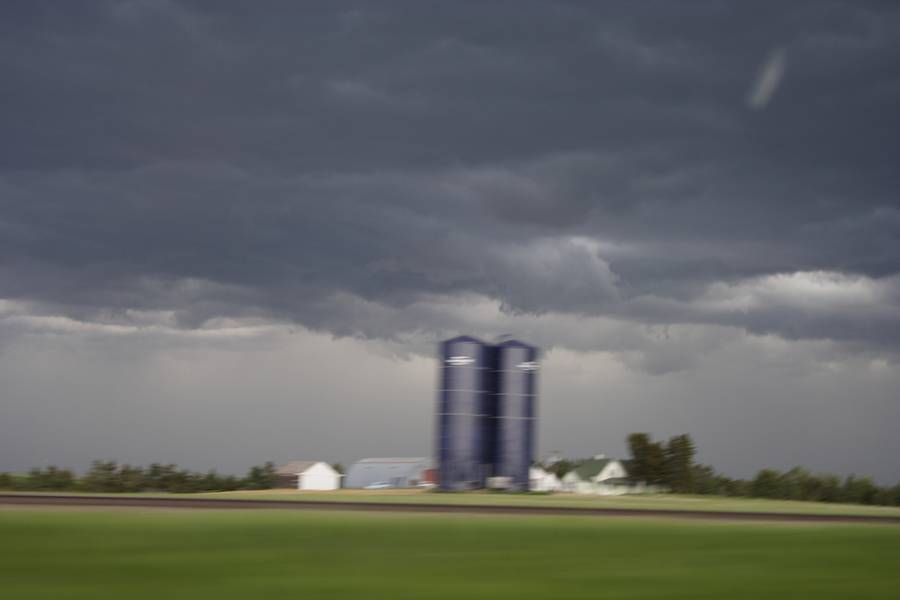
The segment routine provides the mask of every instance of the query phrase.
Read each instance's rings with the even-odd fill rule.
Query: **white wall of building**
[[[594,479],[595,482],[600,482],[608,479],[617,478],[626,478],[627,474],[622,463],[617,460],[615,460],[608,463],[603,469]]]
[[[582,494],[607,495],[618,495],[656,491],[661,491],[656,488],[652,488],[642,483],[631,484],[623,483],[620,480],[627,478],[627,472],[620,460],[612,460],[597,474],[589,480],[582,480],[574,471],[570,471],[562,478],[561,485],[563,491]]]
[[[298,489],[303,490],[334,490],[340,488],[341,474],[324,462],[317,462],[302,473],[298,474]]]
[[[542,469],[533,466],[529,470],[529,491],[552,492],[559,491],[562,487],[561,483],[557,476]]]

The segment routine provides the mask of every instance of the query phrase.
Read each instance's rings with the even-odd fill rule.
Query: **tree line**
[[[752,480],[731,478],[717,472],[712,466],[695,463],[696,447],[689,434],[675,436],[666,441],[654,441],[648,433],[632,433],[626,438],[630,456],[625,462],[630,479],[666,488],[676,493],[846,503],[877,505],[900,506],[900,483],[892,487],[877,486],[871,478],[852,475],[842,478],[832,474],[815,474],[802,467],[796,467],[784,472],[773,469],[761,469]],[[569,460],[564,459],[546,467],[560,478],[587,460]]]
[[[276,482],[275,465],[270,462],[250,468],[245,476],[221,475],[214,471],[194,472],[169,464],[154,463],[146,467],[119,464],[114,461],[94,461],[88,471],[82,476],[78,476],[68,469],[51,466],[31,469],[27,474],[21,475],[0,472],[0,489],[20,491],[75,491],[112,493],[121,492],[170,492],[181,493],[265,489],[275,487]]]
[[[688,434],[672,437],[667,442],[653,441],[647,433],[632,433],[627,439],[631,457],[628,463],[630,474],[635,479],[666,486],[674,492],[726,496],[737,496],[776,499],[900,506],[900,484],[890,487],[878,486],[870,478],[851,475],[843,478],[830,474],[816,474],[798,466],[784,472],[773,469],[762,469],[750,480],[731,478],[716,472],[712,466],[694,463],[696,447]]]

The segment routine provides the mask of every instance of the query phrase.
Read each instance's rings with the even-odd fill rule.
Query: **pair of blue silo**
[[[513,340],[490,345],[468,335],[446,340],[440,345],[441,381],[438,410],[438,477],[440,490],[452,491],[483,488],[489,478],[502,478],[509,490],[528,491],[529,469],[533,461],[535,441],[536,378],[538,350],[532,346]]]

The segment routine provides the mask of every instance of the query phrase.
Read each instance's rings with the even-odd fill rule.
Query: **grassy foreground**
[[[130,599],[185,598],[200,599],[297,598],[484,599],[705,598],[811,597],[818,598],[895,598],[900,585],[900,527],[861,525],[777,525],[618,520],[593,518],[452,516],[272,511],[128,511],[0,509],[0,579],[3,597],[18,600],[47,599]]]

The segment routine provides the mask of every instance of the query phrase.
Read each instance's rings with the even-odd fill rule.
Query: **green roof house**
[[[634,490],[629,478],[623,461],[599,455],[583,463],[565,475],[562,479],[563,491],[587,494],[612,495],[626,494]]]

